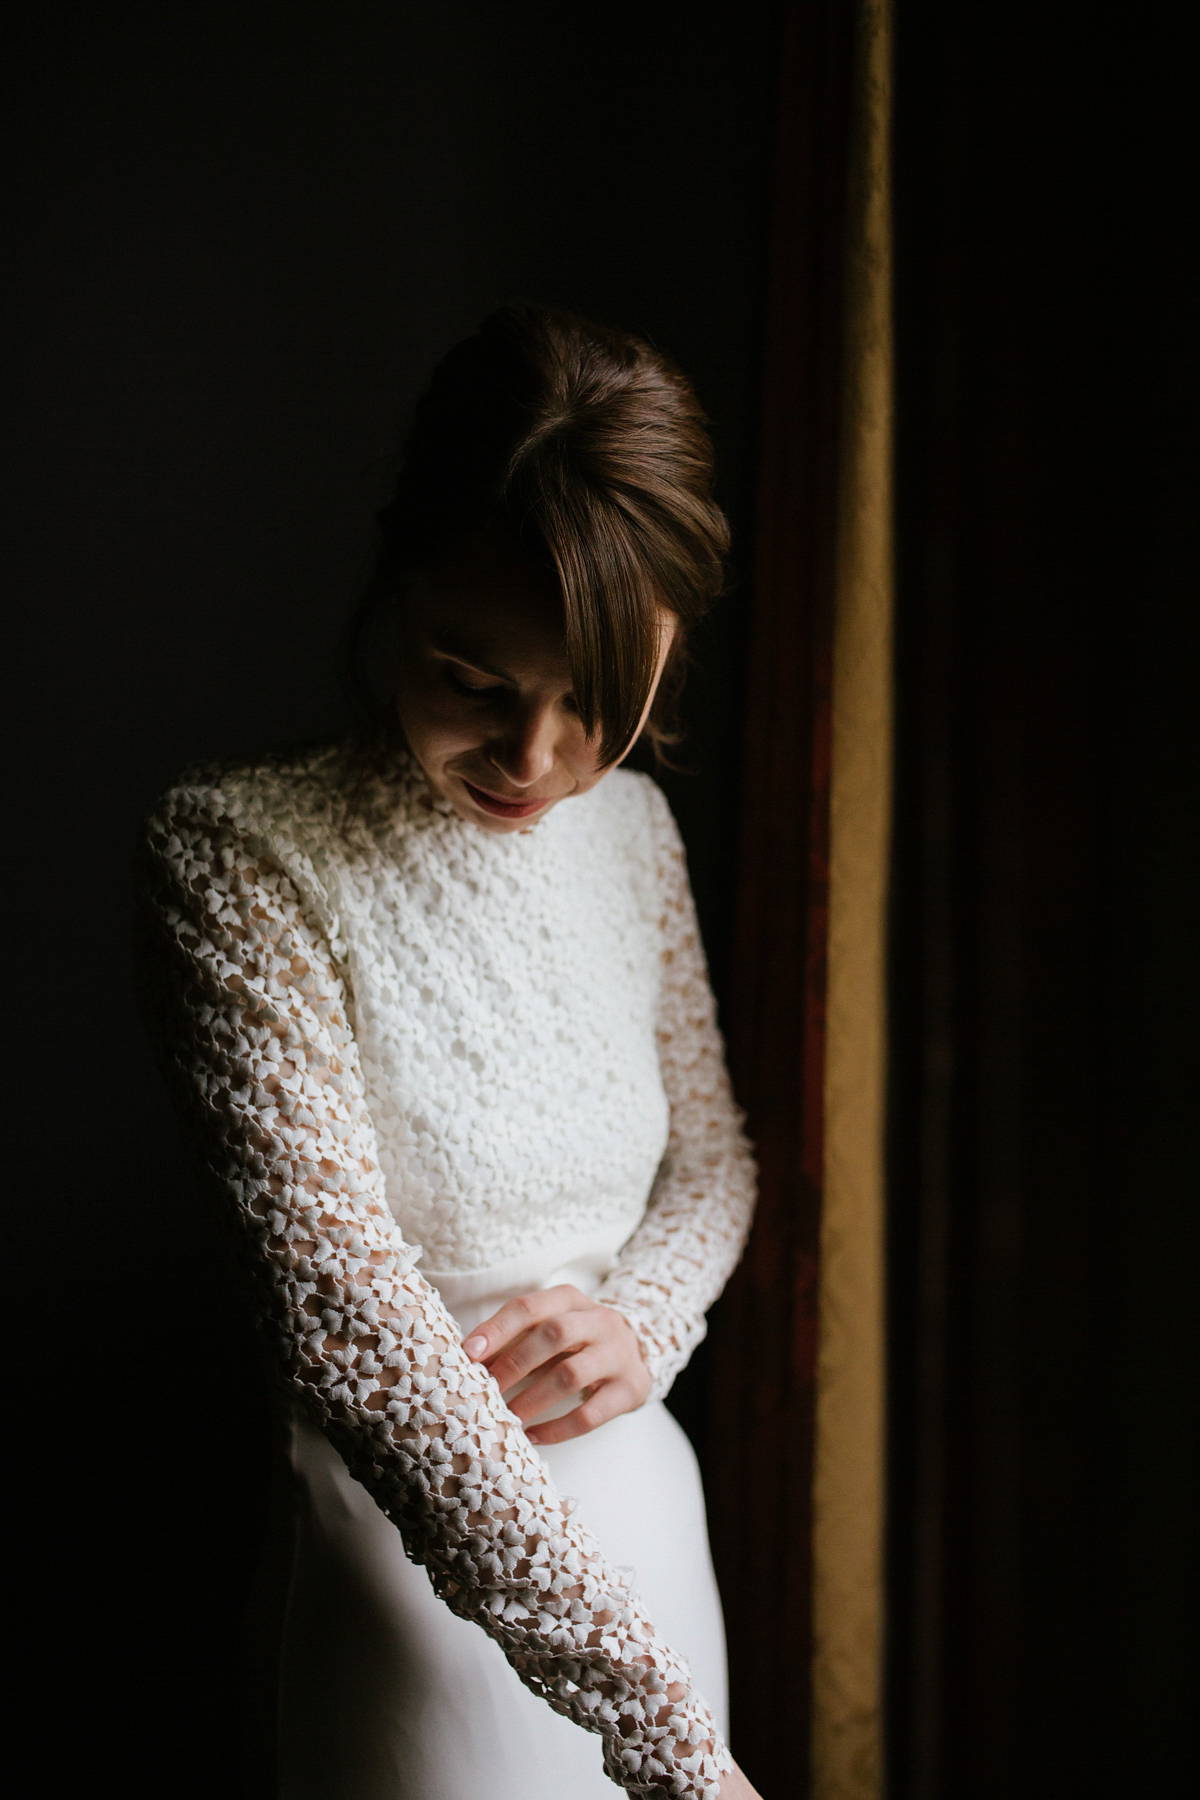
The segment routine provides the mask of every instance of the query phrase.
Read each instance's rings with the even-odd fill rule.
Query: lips
[[[530,817],[551,803],[551,796],[534,800],[517,802],[506,800],[476,786],[463,778],[463,784],[474,804],[493,816],[514,819]]]

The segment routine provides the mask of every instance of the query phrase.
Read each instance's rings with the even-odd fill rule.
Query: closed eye
[[[470,673],[460,674],[447,662],[443,667],[443,676],[446,683],[455,693],[475,698],[488,698],[503,691],[504,684],[488,681]]]

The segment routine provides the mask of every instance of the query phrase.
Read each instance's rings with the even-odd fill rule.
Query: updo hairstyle
[[[382,538],[377,567],[349,630],[350,681],[368,739],[386,729],[391,706],[372,699],[365,669],[368,639],[381,610],[402,597],[407,577],[481,525],[500,524],[531,559],[557,574],[575,702],[589,735],[598,732],[603,763],[611,764],[629,748],[651,689],[659,648],[659,608],[678,620],[670,657],[646,729],[656,752],[677,739],[674,716],[683,675],[687,634],[723,587],[728,525],[712,498],[713,452],[703,413],[687,380],[669,360],[637,338],[556,309],[513,305],[495,313],[443,358],[416,409],[393,499],[379,516]]]

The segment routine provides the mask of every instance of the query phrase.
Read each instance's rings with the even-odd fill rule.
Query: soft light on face
[[[598,742],[587,735],[574,706],[559,594],[553,577],[526,559],[502,534],[480,532],[410,579],[403,607],[397,709],[404,735],[434,794],[447,801],[461,818],[499,835],[528,828],[560,800],[587,792],[609,771],[599,763]],[[664,609],[658,668],[642,720],[644,724],[670,647],[675,621]]]

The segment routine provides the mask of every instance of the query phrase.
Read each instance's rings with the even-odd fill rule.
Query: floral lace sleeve
[[[463,1355],[454,1322],[414,1265],[419,1251],[404,1243],[387,1205],[343,988],[327,940],[268,843],[225,814],[211,790],[184,787],[171,794],[149,826],[140,866],[139,934],[142,993],[158,1049],[256,1283],[262,1317],[287,1379],[362,1484],[401,1530],[407,1554],[425,1565],[442,1600],[494,1637],[525,1684],[557,1711],[603,1736],[605,1770],[628,1793],[714,1799],[730,1757],[688,1674],[565,1504],[489,1375]]]
[[[652,1398],[663,1397],[705,1333],[705,1313],[719,1295],[745,1247],[757,1189],[754,1160],[730,1086],[678,830],[661,793],[654,788],[652,798],[658,847],[658,876],[661,905],[662,969],[658,1021],[660,1068],[670,1108],[669,1144],[644,1216],[597,1296],[623,1314],[636,1330],[653,1379]]]

